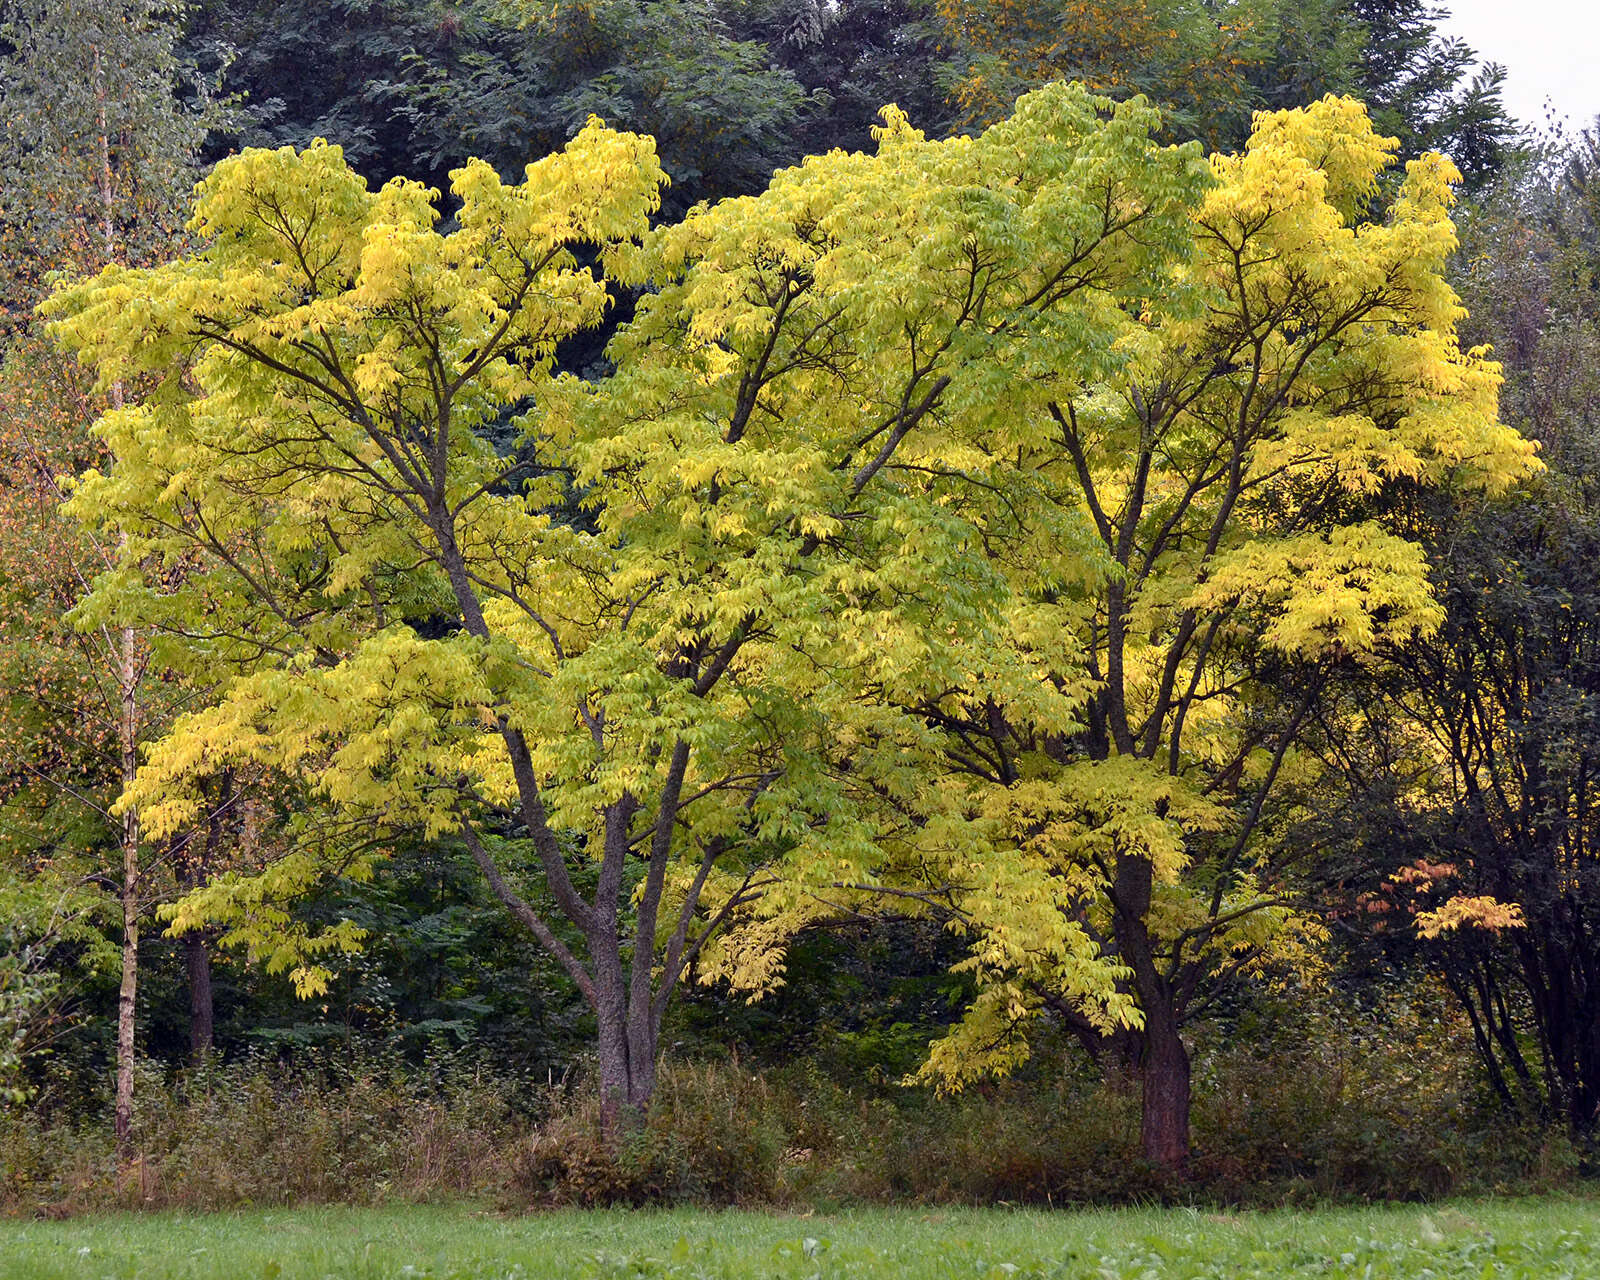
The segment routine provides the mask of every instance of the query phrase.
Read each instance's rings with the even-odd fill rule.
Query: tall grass
[[[256,1058],[167,1076],[148,1067],[137,1085],[132,1160],[119,1163],[103,1117],[51,1122],[26,1113],[0,1117],[0,1208],[62,1216],[91,1209],[152,1208],[214,1209],[250,1205],[381,1202],[390,1199],[419,1200],[490,1194],[504,1185],[512,1154],[530,1130],[530,1091],[524,1083],[451,1062],[442,1073],[409,1072],[390,1059],[325,1059],[297,1066]]]
[[[149,1070],[139,1086],[132,1162],[118,1163],[103,1119],[50,1120],[25,1113],[0,1116],[0,1212],[55,1216],[108,1208],[210,1208],[476,1198],[507,1207],[622,1204],[777,1205],[820,1210],[871,1203],[1050,1205],[1170,1201],[1236,1204],[1427,1198],[1484,1191],[1541,1190],[1576,1184],[1579,1162],[1561,1134],[1509,1118],[1488,1105],[1470,1061],[1420,1023],[1370,1028],[1343,1016],[1318,1014],[1275,1042],[1198,1048],[1193,1162],[1187,1178],[1175,1181],[1138,1158],[1138,1091],[1132,1082],[1100,1079],[1073,1056],[1044,1056],[1020,1079],[991,1083],[949,1099],[873,1081],[833,1079],[812,1062],[764,1072],[734,1057],[713,1063],[666,1062],[655,1105],[641,1125],[617,1139],[604,1138],[592,1089],[532,1083],[448,1057],[422,1073],[387,1058],[325,1059],[292,1067],[263,1058],[168,1076]]]

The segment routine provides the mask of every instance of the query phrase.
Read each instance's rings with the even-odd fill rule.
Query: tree
[[[209,0],[198,12],[190,43],[222,41],[241,50],[228,76],[251,100],[239,139],[247,145],[306,145],[322,137],[343,145],[350,163],[375,183],[402,173],[439,183],[470,155],[485,159],[505,174],[519,173],[528,160],[562,146],[593,113],[653,137],[674,181],[668,196],[680,213],[698,201],[761,189],[776,167],[800,159],[794,131],[825,104],[809,98],[765,46],[734,37],[717,6],[702,0],[611,0],[542,6],[511,0],[445,5],[426,0],[385,0],[381,3],[284,5],[253,0]]]
[[[183,221],[178,214],[191,174],[191,157],[215,116],[205,101],[206,85],[195,81],[174,52],[174,14],[163,5],[142,0],[70,0],[63,4],[5,0],[0,12],[0,173],[7,199],[0,207],[0,303],[6,307],[8,334],[43,292],[40,274],[52,270],[86,269],[112,260],[138,260],[155,246],[167,247]],[[198,96],[187,109],[177,96],[186,90]]]
[[[153,831],[178,831],[202,809],[195,782],[230,764],[275,768],[325,805],[329,819],[261,877],[225,879],[185,901],[178,925],[216,918],[322,981],[312,951],[351,943],[349,931],[286,937],[272,904],[326,865],[371,865],[341,830],[378,844],[407,827],[461,840],[496,895],[559,959],[596,1013],[603,1097],[613,1118],[650,1098],[662,1011],[692,962],[757,991],[780,977],[782,939],[864,896],[887,894],[955,912],[973,935],[980,1005],[934,1069],[988,1043],[1051,995],[1106,1033],[1140,1021],[1150,1155],[1177,1164],[1187,1143],[1188,1068],[1179,1026],[1195,987],[1281,899],[1259,883],[1253,833],[1297,735],[1297,702],[1334,664],[1436,621],[1420,552],[1370,515],[1388,479],[1503,485],[1527,469],[1530,447],[1494,419],[1495,370],[1455,344],[1456,300],[1438,273],[1452,244],[1446,162],[1415,164],[1385,225],[1359,221],[1391,149],[1348,101],[1265,118],[1248,153],[1214,160],[1153,142],[1157,113],[1056,85],[980,137],[929,142],[891,111],[876,156],[824,156],[638,242],[661,175],[648,142],[592,125],[512,188],[479,163],[456,172],[459,229],[438,234],[430,192],[399,181],[370,194],[332,148],[244,154],[206,181],[194,226],[205,251],[148,273],[112,269],[56,298],[57,332],[106,378],[167,375],[160,394],[102,422],[119,467],[82,485],[73,509],[129,539],[123,563],[84,606],[85,620],[136,619],[171,635],[173,659],[210,672],[226,692],[157,745],[126,799]],[[604,312],[605,285],[570,256],[577,247],[647,293],[608,353],[618,372],[596,385],[549,374],[554,345]],[[517,888],[527,860],[560,914],[547,920]],[[522,445],[501,453],[487,439],[510,412]],[[141,566],[196,562],[176,585]]]
[[[776,66],[769,50],[756,42],[733,39],[717,7],[706,0],[662,0],[646,5],[633,0],[597,0],[531,12],[521,4],[488,7],[483,19],[494,38],[492,55],[471,59],[455,74],[423,74],[407,105],[418,123],[417,139],[436,156],[467,150],[513,173],[530,157],[559,147],[592,115],[601,115],[623,128],[651,135],[673,183],[664,196],[669,211],[680,214],[701,200],[760,191],[776,168],[801,158],[794,134],[801,121],[823,104],[807,97],[789,72]]]
[[[0,864],[0,1111],[36,1100],[38,1092],[27,1071],[30,1060],[45,1053],[62,1032],[70,986],[66,975],[75,969],[84,978],[102,966],[109,971],[117,964],[116,948],[107,941],[98,917],[106,902],[68,869],[32,867],[22,872]]]
[[[214,115],[203,96],[190,108],[178,101],[186,72],[173,50],[172,14],[149,0],[71,0],[63,4],[9,0],[0,11],[0,177],[7,197],[0,215],[0,337],[7,339],[0,445],[5,461],[0,517],[4,538],[0,583],[8,596],[7,627],[32,622],[7,650],[42,660],[6,671],[8,702],[35,698],[31,712],[6,719],[13,755],[4,796],[14,802],[18,768],[32,785],[44,778],[63,795],[105,811],[107,790],[131,781],[152,714],[146,650],[134,628],[118,627],[79,637],[61,625],[51,599],[76,592],[108,563],[115,548],[96,543],[56,516],[57,481],[97,452],[84,433],[96,407],[28,329],[28,307],[41,293],[41,269],[88,270],[110,262],[138,262],[170,244],[190,161]],[[119,1142],[126,1148],[131,1120],[139,929],[144,889],[139,826],[131,811],[117,822],[123,954],[118,1020],[115,1120]],[[100,388],[106,402],[118,408],[135,389],[117,380]],[[114,746],[110,772],[101,751]],[[50,856],[49,843],[28,856]]]
[[[1184,0],[940,0],[939,15],[955,69],[953,93],[967,123],[999,118],[1018,93],[1054,78],[1078,79],[1117,97],[1143,92],[1165,111],[1171,133],[1200,137],[1215,149],[1231,149],[1244,144],[1254,111],[1301,107],[1329,93],[1353,93],[1367,101],[1379,130],[1399,137],[1402,160],[1437,150],[1451,156],[1471,192],[1481,191],[1515,147],[1518,130],[1501,101],[1504,69],[1492,63],[1476,71],[1477,55],[1464,41],[1438,33],[1443,12],[1425,0],[1316,0],[1312,3],[1283,3],[1279,0],[1231,0],[1224,4]]]
[[[1347,0],[1348,13],[1364,34],[1357,85],[1380,128],[1399,137],[1402,157],[1410,158],[1434,149],[1450,155],[1464,175],[1468,191],[1480,191],[1499,171],[1515,142],[1518,127],[1507,114],[1501,97],[1505,68],[1492,62],[1477,70],[1478,54],[1460,38],[1441,35],[1436,25],[1448,12],[1426,0]]]
[[[945,136],[951,131],[952,113],[946,92],[952,69],[933,0],[846,0],[842,3],[819,3],[815,0],[743,0],[722,10],[733,34],[762,44],[770,60],[789,71],[811,98],[807,111],[794,123],[792,155],[818,155],[834,149],[859,150],[868,145],[883,103],[894,102],[932,136]]]
[[[983,988],[963,1027],[937,1046],[924,1075],[957,1084],[988,1068],[1006,1069],[1027,1052],[1019,1028],[1051,1006],[1090,1040],[1120,1045],[1143,1080],[1143,1151],[1156,1165],[1179,1170],[1187,1157],[1190,1072],[1181,1027],[1218,981],[1276,947],[1302,945],[1306,929],[1269,837],[1275,791],[1301,768],[1300,749],[1323,691],[1382,647],[1398,647],[1440,625],[1423,549],[1385,518],[1386,495],[1397,486],[1464,486],[1500,491],[1531,468],[1533,446],[1496,420],[1497,367],[1457,343],[1458,303],[1442,274],[1456,237],[1448,212],[1454,169],[1437,155],[1413,162],[1383,223],[1365,220],[1395,143],[1375,134],[1360,104],[1331,97],[1306,109],[1260,116],[1246,152],[1212,158],[1214,184],[1192,211],[1190,263],[1177,284],[1148,292],[1122,316],[1119,336],[1077,382],[1045,367],[1028,370],[1031,420],[1051,423],[1026,460],[1036,501],[1009,489],[1014,509],[1056,512],[1055,540],[1076,520],[1093,550],[1065,560],[1040,536],[989,537],[1018,597],[1035,602],[1021,635],[1053,682],[1076,691],[1081,718],[1070,730],[1051,729],[997,695],[974,690],[966,710],[926,709],[951,735],[949,762],[995,819],[1008,824],[1022,859],[1006,891],[994,893],[965,861],[940,871],[959,924],[975,937],[969,965]],[[1079,1014],[1058,990],[1057,916],[1078,922],[1118,964],[1143,1020],[1130,1034]]]
[[[956,76],[951,91],[968,123],[1002,116],[1018,93],[1056,78],[1080,79],[1097,90],[1119,98],[1142,92],[1162,109],[1168,136],[1200,138],[1213,149],[1235,149],[1247,139],[1254,110],[1299,107],[1326,94],[1349,92],[1355,85],[1361,33],[1341,0],[1289,4],[1276,0],[1233,0],[1220,4],[1186,0],[942,0],[938,7]]]
[[[1468,226],[1460,274],[1475,337],[1491,340],[1507,367],[1503,414],[1542,446],[1543,472],[1505,498],[1422,505],[1416,516],[1438,574],[1445,619],[1436,633],[1400,652],[1352,728],[1406,765],[1364,843],[1363,912],[1387,948],[1438,972],[1466,1012],[1491,1085],[1506,1106],[1564,1121],[1580,1139],[1594,1135],[1600,1103],[1600,979],[1594,933],[1600,890],[1593,850],[1597,813],[1592,780],[1600,763],[1600,723],[1593,704],[1600,687],[1599,614],[1600,497],[1594,482],[1600,413],[1600,315],[1593,295],[1595,223],[1585,180],[1594,142],[1585,139],[1500,186]],[[1346,754],[1343,772],[1356,788],[1370,787],[1372,769]]]
[[[58,920],[117,927],[107,911],[93,909],[103,885],[116,885],[116,877],[103,875],[109,855],[122,862],[118,827],[107,814],[121,784],[119,636],[114,632],[81,637],[62,619],[96,572],[94,550],[59,513],[58,475],[70,475],[96,456],[84,438],[92,410],[85,398],[86,382],[55,353],[43,349],[36,334],[14,334],[0,369],[0,691],[0,878],[23,905],[15,915],[18,954],[35,980],[18,989],[52,993],[63,985],[44,968],[57,953]],[[122,898],[138,893],[124,881]]]
[[[417,64],[451,68],[474,48],[470,28],[463,33],[460,8],[423,0],[357,0],[329,4],[297,0],[201,0],[189,7],[182,48],[193,61],[204,62],[225,54],[227,84],[242,100],[228,130],[211,138],[206,155],[212,162],[240,146],[306,145],[321,136],[343,144],[351,164],[380,182],[416,164],[420,150],[413,137],[414,121],[405,110],[405,94]]]
[[[203,808],[195,782],[230,764],[270,766],[321,804],[325,819],[260,877],[225,877],[184,901],[177,925],[213,920],[297,969],[307,990],[327,978],[314,953],[354,942],[350,931],[293,934],[276,904],[328,864],[360,871],[399,830],[461,841],[496,896],[558,959],[596,1014],[602,1099],[614,1122],[651,1097],[662,1013],[697,956],[754,988],[773,979],[785,934],[872,878],[885,849],[982,843],[984,827],[927,782],[931,727],[903,691],[962,683],[972,666],[1042,717],[1071,711],[1000,639],[1002,586],[959,502],[969,465],[986,493],[1011,472],[991,446],[997,351],[1070,361],[1105,348],[1125,302],[1163,276],[1188,234],[1186,208],[1205,176],[1196,153],[1152,144],[1153,113],[1058,87],[980,139],[928,144],[895,117],[876,156],[831,156],[779,175],[765,195],[704,209],[638,247],[661,177],[650,142],[593,125],[510,187],[480,162],[455,173],[456,230],[436,232],[430,192],[398,180],[371,194],[332,147],[243,153],[203,183],[193,228],[204,250],[151,272],[114,268],[56,297],[56,331],[102,378],[164,377],[158,393],[101,421],[118,466],[82,484],[72,510],[127,541],[122,563],[82,608],[84,621],[135,620],[170,637],[162,652],[222,683],[218,704],[179,721],[124,798],[153,833],[181,831]],[[578,249],[651,290],[611,351],[618,375],[595,386],[549,372],[556,343],[604,314],[606,286],[573,258]],[[1076,950],[1083,999],[1107,985],[1085,941]],[[485,436],[512,412],[521,449],[500,454]],[[714,951],[717,928],[742,913],[739,947]],[[548,919],[521,888],[529,876],[555,905]]]

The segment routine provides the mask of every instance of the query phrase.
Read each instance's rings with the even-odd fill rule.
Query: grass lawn
[[[874,1210],[819,1217],[677,1211],[561,1212],[510,1218],[463,1207],[321,1208],[187,1216],[160,1214],[96,1217],[63,1222],[0,1222],[0,1280],[562,1280],[567,1277],[872,1278],[1007,1280],[1044,1276],[1088,1280],[1226,1280],[1286,1276],[1487,1280],[1491,1277],[1600,1280],[1600,1200],[1546,1199],[1328,1211],[1219,1214],[1186,1210],[1084,1211]]]

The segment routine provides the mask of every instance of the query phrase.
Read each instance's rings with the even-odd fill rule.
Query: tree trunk
[[[653,1025],[639,1026],[631,1015],[620,962],[613,966],[597,963],[596,1004],[602,1127],[609,1138],[640,1127],[655,1090],[658,1033]]]
[[[1176,993],[1158,965],[1148,925],[1153,886],[1153,866],[1147,858],[1130,855],[1120,860],[1113,883],[1113,930],[1121,956],[1132,972],[1132,984],[1145,1020],[1140,1039],[1139,1069],[1142,1092],[1141,1143],[1144,1157],[1157,1167],[1181,1177],[1188,1161],[1191,1064],[1181,1033]]]
[[[123,815],[121,836],[122,868],[120,895],[123,919],[122,970],[118,1001],[114,1130],[120,1158],[130,1157],[134,1078],[135,1024],[139,953],[140,871],[139,846],[140,828],[137,814],[131,811]],[[118,635],[116,674],[120,702],[119,733],[120,779],[125,791],[137,771],[139,721],[138,688],[141,673],[135,631],[123,626]],[[94,53],[93,74],[97,104],[100,216],[105,262],[115,262],[120,254],[115,217],[117,199],[102,55],[97,48]],[[125,407],[124,385],[118,380],[109,389],[109,400],[114,410]]]
[[[117,1151],[126,1160],[133,1152],[133,1039],[134,1019],[139,993],[139,814],[131,810],[122,815],[122,986],[117,993],[117,1097],[114,1114]],[[122,757],[122,786],[126,791],[139,767],[139,642],[130,626],[122,628],[117,668],[118,693],[122,694],[122,716],[118,730],[118,748]],[[112,401],[122,404],[122,387],[113,387]]]
[[[129,810],[122,818],[122,871],[120,893],[123,922],[122,967],[118,1004],[114,1129],[119,1154],[125,1159],[130,1155],[134,1081],[135,1021],[138,977],[140,892],[139,825],[137,814]],[[137,767],[137,732],[138,726],[136,641],[132,629],[122,629],[119,674],[121,701],[120,737],[121,779],[125,788],[131,782]]]
[[[114,1130],[119,1155],[125,1159],[131,1154],[131,1133],[134,1085],[134,1038],[138,972],[139,930],[137,826],[131,817],[124,820],[123,869],[121,892],[123,931],[121,979],[118,1001],[114,1119]]]
[[[1144,1050],[1141,1063],[1142,1093],[1141,1144],[1145,1158],[1161,1169],[1181,1174],[1187,1166],[1190,1142],[1191,1063],[1179,1029],[1169,1007],[1146,1008],[1146,1025],[1143,1036]]]
[[[217,863],[234,798],[234,777],[231,769],[224,769],[220,777],[216,801],[206,817],[204,840],[198,840],[194,831],[176,843],[174,854],[180,884],[185,892],[193,891],[208,882]],[[214,1041],[214,1015],[210,947],[215,935],[214,930],[198,929],[184,934],[185,955],[190,1004],[190,1057],[194,1065],[200,1065],[212,1050]]]
[[[190,1005],[190,1052],[192,1063],[201,1065],[214,1047],[214,1010],[208,937],[205,931],[194,931],[185,935],[184,941]]]

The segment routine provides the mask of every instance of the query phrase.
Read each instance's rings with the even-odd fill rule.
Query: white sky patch
[[[1442,31],[1463,37],[1484,61],[1500,62],[1507,70],[1504,99],[1511,114],[1528,124],[1544,125],[1547,101],[1572,131],[1591,126],[1600,110],[1600,0],[1439,0],[1452,14],[1440,24]]]

